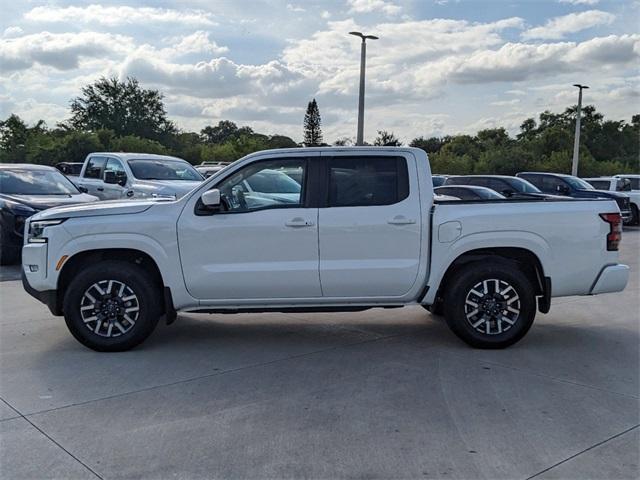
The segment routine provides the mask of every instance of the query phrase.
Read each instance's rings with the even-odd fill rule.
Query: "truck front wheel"
[[[533,322],[536,311],[535,290],[527,276],[512,263],[499,261],[490,263],[474,263],[459,272],[446,287],[444,306],[445,317],[450,328],[459,337],[472,347],[494,349],[507,347],[519,341],[529,330]]]
[[[145,340],[153,331],[161,314],[162,301],[158,298],[160,288],[141,267],[133,263],[122,261],[103,261],[86,267],[78,273],[68,286],[64,295],[63,304],[64,315],[67,326],[74,337],[85,346],[97,351],[123,351],[133,348]]]

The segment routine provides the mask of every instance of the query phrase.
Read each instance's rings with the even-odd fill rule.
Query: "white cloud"
[[[321,12],[321,18],[325,19],[329,19],[331,17],[331,13],[329,11],[325,10]]]
[[[192,53],[196,53],[219,54],[228,52],[228,48],[225,46],[220,46],[209,38],[209,32],[201,31],[197,31],[189,35],[173,40],[178,42],[170,50],[174,55],[178,55]]]
[[[279,96],[287,94],[306,80],[301,75],[290,70],[279,61],[272,61],[262,65],[242,65],[223,57],[195,64],[184,64],[174,63],[137,52],[129,57],[122,66],[121,76],[134,76],[146,83],[167,87],[172,91],[196,97],[213,98],[222,98],[243,95],[269,97],[272,101]]]
[[[518,43],[508,43],[497,50],[478,51],[454,65],[450,72],[450,79],[462,83],[481,83],[503,81],[522,81],[527,79],[570,72],[577,72],[617,65],[631,65],[640,58],[640,35],[612,35],[607,37],[595,38],[580,43],[566,42],[534,45]]]
[[[117,35],[93,32],[69,33],[50,33],[45,31],[40,33],[22,36],[17,38],[5,39],[0,39],[0,71],[5,74],[13,71],[24,70],[36,64],[52,67],[58,70],[69,70],[78,68],[80,60],[90,58],[103,58],[119,53],[121,54],[132,48],[132,40],[128,37]]]
[[[389,1],[383,0],[347,0],[350,7],[349,13],[362,13],[381,12],[390,15],[396,15],[403,11],[401,7]]]
[[[5,29],[2,36],[5,38],[8,38],[18,36],[22,34],[23,32],[22,28],[18,26],[10,26]]]
[[[133,24],[164,23],[169,24],[180,24],[194,26],[212,26],[217,25],[212,14],[204,11],[184,9],[177,10],[147,7],[113,6],[106,6],[96,4],[83,7],[75,7],[41,6],[33,8],[24,15],[25,19],[36,22],[56,23],[60,22],[96,24],[108,26],[115,26]]]
[[[287,10],[298,13],[305,12],[306,10],[306,9],[297,5],[291,4],[287,4],[286,6]]]
[[[599,0],[559,0],[559,3],[563,3],[575,5],[591,5],[589,6],[595,5],[599,3]]]
[[[568,34],[575,33],[595,26],[611,24],[616,16],[610,13],[598,10],[590,10],[585,12],[573,13],[564,16],[553,18],[547,21],[544,26],[534,27],[522,33],[522,38],[526,40],[533,39],[559,39],[563,38]]]
[[[490,105],[495,106],[514,106],[519,104],[521,99],[517,98],[516,99],[508,100],[502,100],[498,101],[490,102]]]

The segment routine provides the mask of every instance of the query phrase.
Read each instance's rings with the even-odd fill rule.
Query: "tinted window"
[[[329,194],[328,205],[332,207],[357,206],[390,205],[405,199],[408,195],[408,173],[405,159],[401,157],[337,157],[329,160]]]
[[[88,162],[84,175],[84,177],[88,178],[92,178],[101,179],[104,168],[105,167],[106,159],[105,157],[91,157]]]
[[[40,195],[70,195],[79,193],[78,189],[61,173],[56,170],[8,170],[2,169],[0,172],[0,193],[7,194]]]
[[[481,198],[471,189],[467,188],[462,188],[453,186],[449,187],[445,186],[443,187],[439,187],[434,190],[436,194],[452,196],[458,198],[462,200],[477,200]]]
[[[231,212],[244,212],[267,208],[300,207],[304,202],[304,190],[306,167],[306,159],[276,159],[253,163],[245,167],[217,185],[222,195],[224,210]],[[301,178],[300,184],[294,178]]]
[[[640,190],[640,178],[628,178],[631,184],[631,189],[634,190]]]
[[[543,192],[552,193],[559,193],[558,187],[567,187],[564,181],[557,177],[544,175],[546,176],[541,176],[541,186],[539,187]]]
[[[186,161],[167,159],[136,159],[127,161],[135,178],[142,180],[183,180],[198,181],[203,179],[202,175]]]
[[[595,189],[604,190],[609,190],[610,186],[610,181],[608,180],[586,180],[588,183],[592,185]]]
[[[567,176],[562,179],[573,188],[577,190],[593,190],[593,187],[587,182],[577,177],[571,177]],[[609,190],[608,186],[605,190]]]

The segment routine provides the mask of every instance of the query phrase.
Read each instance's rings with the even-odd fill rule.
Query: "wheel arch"
[[[535,289],[535,293],[538,298],[538,310],[543,313],[547,313],[550,307],[551,289],[551,278],[546,277],[542,262],[536,253],[526,248],[520,247],[482,247],[462,252],[448,266],[442,276],[432,302],[433,306],[442,301],[443,293],[449,283],[458,271],[466,265],[481,261],[487,262],[488,258],[495,262],[504,262],[515,263],[531,282]]]
[[[138,265],[142,267],[146,272],[150,274],[153,280],[158,286],[160,291],[163,296],[163,312],[167,317],[167,322],[170,323],[175,317],[175,312],[170,289],[166,287],[164,281],[160,268],[154,259],[147,252],[133,248],[97,248],[81,251],[76,253],[65,261],[58,276],[57,285],[57,307],[59,310],[58,315],[62,315],[62,305],[64,296],[67,288],[73,277],[84,265],[89,264],[97,263],[104,260],[118,260]]]

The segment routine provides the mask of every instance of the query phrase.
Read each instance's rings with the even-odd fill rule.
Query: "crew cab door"
[[[102,200],[106,199],[103,178],[107,157],[99,156],[91,156],[87,161],[80,176],[77,181],[77,185],[86,188],[89,194],[96,196]]]
[[[239,304],[252,299],[264,299],[271,301],[316,297],[321,296],[318,266],[318,208],[312,206],[310,186],[316,183],[311,178],[310,165],[318,154],[301,153],[255,160],[230,172],[208,187],[220,189],[223,207],[220,211],[210,212],[202,210],[198,192],[189,200],[177,224],[179,249],[186,286],[191,295],[205,302],[226,299],[237,299]]]
[[[420,263],[421,249],[421,210],[415,157],[409,153],[400,155],[396,152],[361,154],[346,153],[331,156],[325,160],[327,189],[326,202],[319,210],[320,278],[324,297],[395,297],[407,293],[415,283]]]
[[[110,200],[124,198],[127,191],[126,184],[128,179],[125,169],[122,163],[119,159],[109,157],[107,160],[102,177],[103,199]],[[118,183],[108,183],[104,180],[108,172],[112,172],[112,174],[117,179]]]

